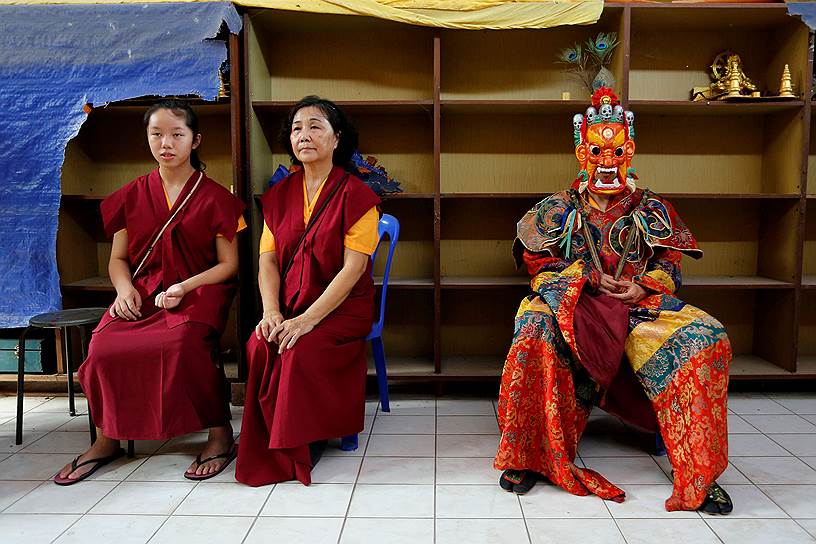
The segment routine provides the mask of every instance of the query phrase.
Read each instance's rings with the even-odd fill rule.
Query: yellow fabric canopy
[[[486,29],[545,28],[562,25],[583,25],[596,23],[603,9],[603,0],[555,0],[547,1],[525,0],[235,0],[235,4],[242,6],[319,13],[368,16],[416,25],[460,29]],[[137,2],[129,2],[125,0],[0,0],[0,4],[109,4],[164,2],[169,0],[141,0]]]

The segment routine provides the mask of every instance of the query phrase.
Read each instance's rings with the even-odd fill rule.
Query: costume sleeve
[[[560,274],[574,264],[559,257],[554,257],[548,252],[533,252],[524,249],[523,260],[529,275],[533,278],[543,273],[549,273]],[[600,284],[600,273],[591,265],[582,266],[582,275],[586,276],[588,283],[593,290],[596,290]],[[571,270],[576,269],[573,266]]]
[[[274,236],[265,221],[264,224],[263,229],[260,240],[259,254],[269,253],[275,251],[275,243]]]
[[[633,277],[633,281],[639,285],[650,291],[666,294],[672,294],[680,288],[682,282],[681,271],[681,260],[682,254],[678,251],[666,248],[657,248],[652,258],[648,261],[645,272],[641,275]]]
[[[357,222],[350,227],[344,238],[344,245],[346,248],[358,251],[367,255],[372,255],[376,249],[379,242],[378,223],[379,225],[379,214],[375,205],[367,211]]]

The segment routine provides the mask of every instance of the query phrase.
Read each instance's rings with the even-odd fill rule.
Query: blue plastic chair
[[[661,434],[658,430],[655,434],[655,456],[663,456],[667,455],[667,451]]]
[[[377,248],[371,257],[372,262],[376,259],[377,253],[384,237],[388,236],[390,243],[383,278],[378,320],[373,324],[372,329],[366,339],[371,342],[379,390],[381,410],[385,412],[390,412],[386,364],[382,335],[385,313],[387,287],[389,278],[393,255],[398,241],[400,228],[399,221],[393,216],[384,213],[378,224],[379,242]],[[358,446],[358,435],[342,437],[340,449],[344,451],[355,451]]]

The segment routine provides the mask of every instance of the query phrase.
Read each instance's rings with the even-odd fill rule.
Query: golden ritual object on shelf
[[[711,66],[711,73],[712,77],[715,81],[710,86],[712,93],[720,100],[746,97],[750,97],[754,92],[758,92],[758,88],[744,72],[741,58],[735,53],[727,51],[716,56]]]
[[[716,56],[710,67],[710,77],[714,82],[707,87],[693,87],[691,93],[691,99],[695,101],[718,100],[722,101],[741,100],[758,101],[788,99],[795,99],[791,73],[789,65],[785,64],[780,83],[778,95],[767,94],[763,96],[755,83],[745,74],[740,56],[732,51],[725,51]]]
[[[792,79],[790,69],[788,64],[785,64],[780,84],[779,93],[778,97],[785,98],[797,98],[793,91]]]

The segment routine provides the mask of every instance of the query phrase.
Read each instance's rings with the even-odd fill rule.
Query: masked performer
[[[724,515],[733,509],[729,496],[714,482],[727,466],[727,400],[728,368],[732,353],[724,327],[713,317],[673,296],[681,283],[680,264],[682,253],[698,259],[703,255],[690,232],[666,200],[636,186],[631,161],[635,150],[633,113],[623,110],[612,90],[603,87],[592,97],[592,107],[573,118],[575,153],[582,167],[571,189],[552,195],[536,205],[519,221],[514,251],[519,266],[526,265],[534,293],[523,300],[516,315],[514,337],[503,371],[498,409],[502,435],[494,466],[501,471],[500,487],[522,494],[530,489],[541,475],[574,495],[594,495],[621,502],[625,493],[595,471],[574,465],[577,445],[594,404],[629,421],[662,434],[673,470],[674,491],[665,504],[666,510],[698,510]]]

